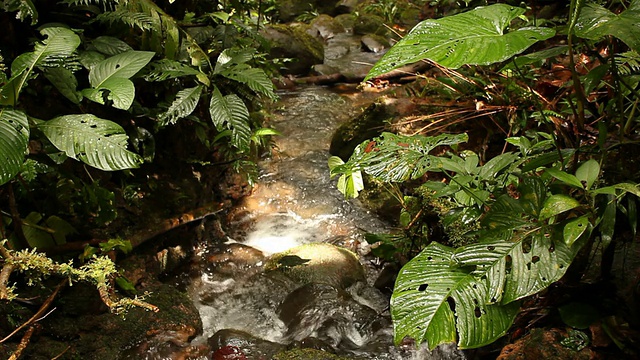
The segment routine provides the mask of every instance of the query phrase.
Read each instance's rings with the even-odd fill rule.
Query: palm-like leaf
[[[29,133],[29,127],[27,117],[23,112],[0,108],[0,155],[0,185],[9,181],[20,171],[28,145]]]
[[[525,9],[504,4],[496,4],[486,7],[479,7],[465,13],[450,16],[435,20],[425,20],[414,27],[409,34],[392,47],[371,70],[365,80],[378,76],[407,64],[413,63],[421,60],[428,59],[446,67],[457,68],[465,64],[476,65],[486,65],[506,60],[522,52],[537,41],[548,39],[555,34],[554,30],[547,28],[531,27],[521,28],[508,33],[504,32],[512,20],[523,14]]]
[[[117,124],[108,120],[101,119],[91,114],[84,114],[80,115],[67,115],[58,117],[40,124],[39,128],[56,148],[64,152],[70,157],[102,170],[111,171],[136,168],[143,162],[140,156],[127,150],[127,136],[122,128]]]
[[[178,92],[175,99],[167,111],[159,116],[159,120],[165,123],[174,124],[176,123],[176,121],[189,115],[194,111],[199,101],[203,87],[200,85],[195,87],[182,90]]]
[[[211,118],[218,131],[223,131],[227,129],[231,130],[232,144],[241,151],[248,150],[252,134],[249,124],[249,113],[245,104],[238,96],[234,94],[223,96],[215,86],[211,95],[210,106],[210,112]]]

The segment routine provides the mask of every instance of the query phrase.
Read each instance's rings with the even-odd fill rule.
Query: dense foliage
[[[467,139],[466,134],[441,134],[436,136],[384,134],[359,145],[346,163],[334,156],[329,162],[332,176],[339,176],[338,187],[348,197],[358,196],[367,177],[390,184],[404,184],[403,208],[400,221],[407,234],[424,225],[419,219],[424,212],[436,213],[448,237],[448,245],[430,241],[426,231],[421,231],[423,250],[404,265],[395,284],[391,305],[396,343],[408,336],[433,347],[446,342],[457,342],[461,348],[474,348],[489,344],[506,333],[518,313],[521,301],[544,290],[563,277],[580,252],[597,263],[614,239],[617,210],[626,216],[634,234],[637,226],[636,197],[640,197],[640,189],[633,178],[611,180],[603,176],[602,167],[610,156],[611,142],[621,143],[637,131],[638,76],[636,63],[640,49],[637,42],[640,1],[631,1],[625,9],[615,13],[596,4],[573,0],[564,26],[558,27],[558,33],[567,40],[567,46],[554,47],[516,57],[535,43],[552,38],[557,30],[547,26],[538,26],[523,16],[525,9],[501,4],[481,7],[459,14],[420,23],[376,64],[366,78],[370,79],[409,63],[425,59],[445,68],[459,68],[466,65],[486,65],[479,73],[488,74],[468,81],[485,101],[477,106],[477,112],[500,101],[495,84],[511,90],[505,102],[519,110],[511,109],[509,137],[501,154],[487,159],[470,150],[456,151]],[[569,81],[562,84],[561,96],[551,101],[535,90],[542,63],[557,63],[563,57],[568,58]],[[579,53],[596,54],[598,66],[581,70],[575,63]],[[384,249],[395,246],[401,250],[402,236],[377,235],[372,240],[383,240]],[[585,128],[587,123],[598,123],[598,141],[590,140]],[[554,120],[575,130],[568,135],[561,127],[547,132],[536,126],[553,127]],[[450,88],[461,87],[454,81],[441,80]],[[465,68],[453,73],[464,82]]]

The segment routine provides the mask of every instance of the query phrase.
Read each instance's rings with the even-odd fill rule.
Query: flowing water
[[[348,248],[359,254],[368,272],[368,284],[358,284],[347,289],[351,296],[336,297],[328,296],[330,289],[320,287],[296,289],[296,284],[285,278],[260,276],[263,257],[258,256],[244,264],[236,261],[231,270],[221,271],[220,266],[212,266],[206,269],[192,285],[190,291],[203,319],[204,332],[193,344],[203,343],[215,333],[224,329],[240,330],[262,339],[277,343],[288,344],[311,336],[320,338],[335,351],[370,359],[460,359],[464,356],[453,348],[440,348],[431,353],[423,349],[416,351],[413,346],[394,347],[392,341],[392,328],[388,312],[388,298],[371,286],[377,274],[374,260],[364,256],[368,251],[368,246],[363,240],[364,232],[387,232],[389,226],[361,206],[358,200],[345,201],[330,178],[327,163],[331,135],[340,124],[361,111],[363,95],[341,95],[326,88],[309,87],[279,94],[281,99],[273,111],[272,125],[283,134],[276,139],[276,147],[272,157],[260,163],[260,177],[253,194],[246,199],[237,211],[227,232],[228,242],[227,247],[213,249],[203,256],[214,258],[229,251],[229,247],[236,243],[250,246],[241,248],[244,254],[259,254],[255,248],[267,256],[305,243],[328,242]],[[291,315],[296,319],[285,324],[283,315],[291,306],[291,295],[294,291],[305,297],[304,291],[312,293],[312,305],[307,304],[303,313]]]

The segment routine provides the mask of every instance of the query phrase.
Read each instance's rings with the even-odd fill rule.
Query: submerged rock
[[[220,359],[245,359],[250,360],[271,359],[273,355],[284,350],[286,347],[285,345],[265,340],[252,335],[243,331],[231,329],[224,329],[217,332],[211,337],[207,341],[212,350],[214,355],[218,353]],[[223,355],[233,355],[237,357],[223,357]]]
[[[315,283],[325,283],[343,289],[359,281],[365,280],[365,272],[356,255],[351,251],[326,243],[312,243],[298,246],[284,252],[273,255],[267,262],[265,269],[272,271],[282,272],[292,279],[302,284]]]

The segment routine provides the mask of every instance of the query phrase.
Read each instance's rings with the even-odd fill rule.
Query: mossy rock
[[[276,354],[271,360],[349,360],[355,358],[350,358],[344,357],[329,353],[314,349],[293,349]]]
[[[358,35],[373,34],[383,35],[387,33],[387,31],[384,25],[384,19],[380,16],[369,14],[362,14],[358,16],[354,23],[353,32]]]
[[[291,74],[294,75],[300,75],[307,74],[312,65],[323,63],[324,59],[324,47],[321,40],[307,33],[308,25],[272,25],[267,27],[262,31],[262,35],[271,43],[271,47],[269,57],[273,59],[278,58],[290,58],[298,61],[287,63],[287,67],[279,71],[285,75]]]
[[[365,280],[364,268],[360,263],[356,254],[346,249],[325,243],[312,243],[298,246],[284,252],[272,255],[265,265],[266,271],[276,271],[284,273],[293,280],[301,284],[318,283],[328,284],[337,288],[343,289],[357,282]]]
[[[330,16],[325,14],[321,14],[310,23],[311,28],[316,31],[323,39],[328,39],[333,37],[338,34],[345,33],[346,30],[342,23]]]
[[[283,23],[294,21],[299,16],[306,12],[317,11],[318,13],[325,14],[334,15],[339,0],[280,0],[275,3],[277,14],[276,18]]]

